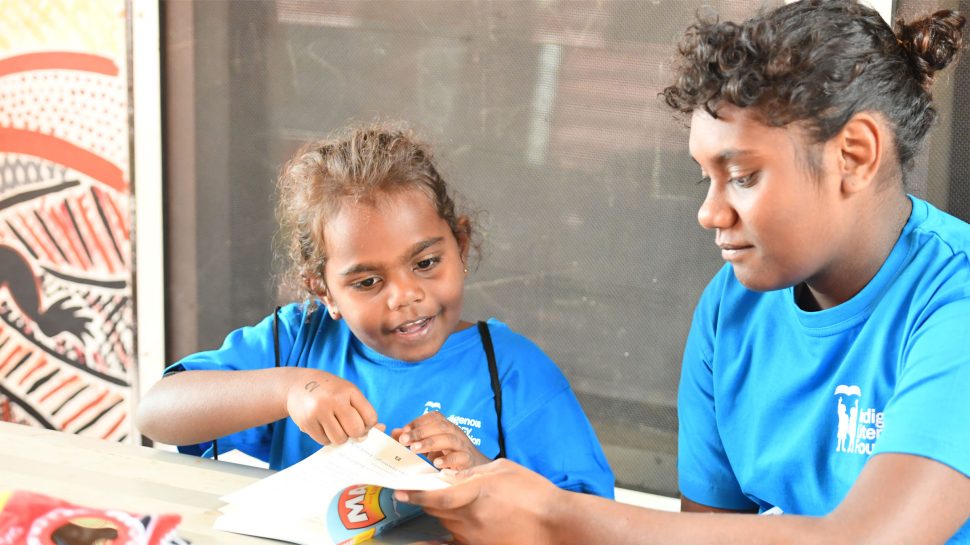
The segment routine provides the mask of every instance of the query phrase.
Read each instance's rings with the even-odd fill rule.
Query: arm
[[[848,495],[835,511],[825,517],[725,515],[660,512],[612,502],[592,496],[562,491],[532,472],[504,460],[461,473],[469,478],[450,488],[428,492],[398,492],[398,499],[422,505],[428,513],[440,518],[458,541],[469,545],[518,543],[559,544],[613,543],[662,544],[818,544],[941,545],[970,518],[970,478],[941,463],[920,457],[900,454],[882,454],[871,459]]]
[[[376,424],[376,411],[353,384],[326,372],[298,367],[282,367],[255,370],[219,371],[185,371],[166,377],[153,386],[140,403],[136,417],[136,425],[147,436],[163,443],[179,445],[199,443],[291,416],[298,427],[322,444],[342,443],[349,437],[360,437]]]

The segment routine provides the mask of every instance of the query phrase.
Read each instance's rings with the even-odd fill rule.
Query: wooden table
[[[219,498],[270,474],[270,470],[217,461],[144,447],[108,442],[66,433],[0,422],[0,490],[25,490],[52,496],[87,507],[112,508],[139,514],[177,513],[183,517],[176,533],[197,545],[222,544],[259,545],[281,542],[213,530],[212,526],[223,504]],[[434,519],[423,517],[399,527],[368,543],[391,545],[400,545],[442,536],[444,532]]]

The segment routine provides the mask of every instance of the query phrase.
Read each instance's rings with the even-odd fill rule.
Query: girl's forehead
[[[705,158],[720,159],[727,155],[749,149],[771,148],[780,145],[781,141],[790,142],[790,127],[774,127],[763,122],[756,111],[749,108],[740,108],[733,106],[725,106],[718,109],[716,117],[702,109],[695,110],[691,119],[689,142],[690,153],[697,161]]]
[[[333,237],[354,238],[362,231],[371,233],[376,229],[388,229],[392,231],[409,230],[425,230],[439,226],[444,221],[430,197],[424,191],[408,189],[403,191],[383,192],[366,198],[345,198],[335,210],[330,214],[324,227],[326,240]]]
[[[348,206],[325,226],[323,241],[328,258],[327,273],[345,277],[348,271],[376,270],[408,263],[419,251],[444,244],[449,248],[455,239],[449,227],[426,198],[416,196],[411,198],[394,199],[387,202],[395,205],[382,207],[366,205]]]

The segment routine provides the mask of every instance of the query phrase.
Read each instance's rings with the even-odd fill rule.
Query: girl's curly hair
[[[414,188],[427,194],[441,218],[447,222],[456,238],[467,237],[473,250],[480,251],[480,243],[470,214],[459,210],[446,183],[433,163],[430,147],[416,138],[412,131],[397,123],[381,122],[363,126],[354,126],[331,138],[307,143],[283,166],[278,181],[278,195],[277,216],[280,223],[280,240],[287,258],[287,268],[283,276],[283,283],[304,294],[312,309],[314,300],[325,287],[324,271],[327,261],[325,230],[328,221],[344,206],[360,203],[373,204],[381,197]],[[463,215],[468,218],[467,224],[458,221]]]
[[[689,27],[681,44],[676,82],[661,92],[666,104],[684,114],[702,108],[716,118],[718,107],[723,104],[754,108],[764,123],[777,127],[799,122],[817,144],[832,138],[858,111],[880,112],[891,125],[902,173],[908,172],[922,143],[937,114],[930,91],[934,74],[952,62],[963,45],[964,16],[947,9],[909,23],[898,20],[893,31],[873,9],[850,0],[804,0],[762,13],[742,23],[699,20]]]

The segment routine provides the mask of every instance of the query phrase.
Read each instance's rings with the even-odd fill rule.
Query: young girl
[[[692,116],[689,149],[700,168],[708,194],[697,215],[701,226],[711,230],[726,264],[711,282],[699,301],[685,350],[679,397],[679,474],[683,511],[785,514],[768,516],[660,513],[557,491],[537,476],[505,462],[468,470],[476,476],[444,491],[399,493],[397,498],[422,505],[465,543],[520,543],[756,544],[760,543],[969,544],[970,535],[970,226],[905,193],[904,182],[935,115],[929,92],[934,73],[951,62],[962,44],[963,17],[947,10],[892,30],[875,11],[851,1],[826,0],[791,3],[740,24],[698,22],[686,35],[677,83],[663,91],[667,104]],[[515,520],[517,524],[489,524],[496,520]]]
[[[137,425],[150,438],[167,444],[192,445],[216,441],[220,450],[240,449],[278,469],[294,464],[324,446],[360,437],[379,422],[394,429],[391,435],[441,468],[462,469],[482,464],[501,454],[537,471],[565,489],[612,497],[614,479],[592,428],[562,373],[536,345],[493,318],[477,326],[461,318],[464,282],[475,232],[470,218],[457,211],[449,190],[433,164],[430,151],[407,131],[382,124],[352,129],[345,137],[308,144],[282,169],[279,214],[292,265],[291,273],[310,300],[307,304],[290,304],[256,325],[231,332],[221,349],[194,354],[171,366],[140,403]]]

